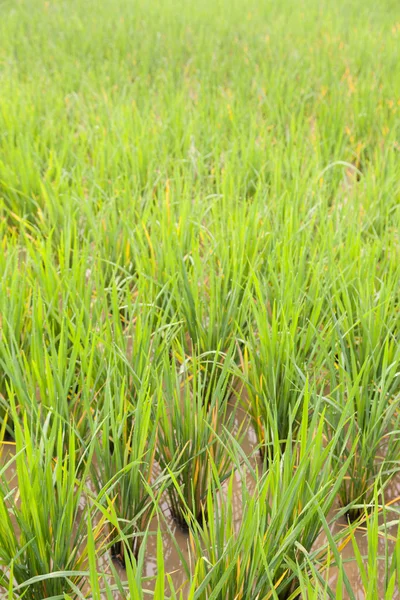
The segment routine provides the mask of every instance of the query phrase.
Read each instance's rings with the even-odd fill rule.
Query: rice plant
[[[199,254],[193,257],[193,271],[189,274],[185,263],[183,263],[180,278],[176,281],[181,282],[176,292],[182,299],[180,310],[184,317],[187,330],[191,343],[201,352],[215,351],[220,348],[224,351],[228,350],[233,340],[238,336],[238,332],[245,321],[249,291],[251,281],[248,277],[250,259],[245,249],[240,247],[230,250],[235,252],[235,261],[233,261],[228,248],[211,250],[210,255],[204,257]],[[198,281],[204,281],[204,286],[199,287]]]
[[[15,456],[10,460],[15,462],[16,480],[9,482],[5,479],[3,467],[0,488],[0,505],[1,515],[0,538],[1,588],[12,591],[13,597],[35,599],[62,595],[65,591],[76,597],[74,590],[83,588],[88,557],[86,521],[89,507],[86,501],[86,483],[89,467],[81,469],[76,457],[78,441],[72,430],[69,435],[67,451],[65,449],[63,428],[60,427],[60,421],[47,419],[44,428],[36,430],[36,435],[30,434],[26,414],[21,423],[15,418]],[[103,534],[105,519],[101,517],[91,533],[98,541]],[[86,457],[89,465],[93,450],[89,449]],[[99,557],[102,551],[100,542],[97,546]],[[65,572],[70,579],[71,585],[67,582]]]
[[[160,480],[155,480],[154,464],[157,427],[157,412],[153,411],[153,394],[144,386],[138,395],[134,405],[130,400],[124,379],[116,377],[106,384],[104,402],[101,410],[94,414],[91,420],[94,454],[95,459],[92,466],[92,479],[100,501],[106,505],[109,497],[119,521],[119,526],[129,543],[132,554],[137,557],[140,549],[142,538],[151,518],[153,510],[153,500],[156,496]],[[110,533],[111,555],[125,565],[125,542],[114,524]]]
[[[20,259],[19,255],[21,251],[19,247],[7,248],[4,243],[1,259],[0,298],[0,321],[1,325],[0,344],[0,421],[6,423],[8,435],[13,436],[13,429],[10,404],[7,400],[7,387],[10,383],[10,374],[3,361],[5,352],[8,344],[14,343],[20,352],[28,352],[30,337],[29,318],[32,296],[26,276],[25,268],[19,268]]]
[[[385,505],[380,503],[379,482],[374,485],[373,498],[368,510],[363,512],[358,523],[346,530],[340,542],[335,541],[327,524],[323,525],[328,539],[328,553],[321,562],[306,554],[308,569],[298,571],[301,594],[301,598],[332,599],[344,597],[354,600],[361,595],[367,600],[378,598],[389,600],[398,596],[400,571],[399,566],[399,528],[398,509],[389,503]],[[340,552],[347,546],[353,550],[353,556],[344,560]]]
[[[174,585],[171,576],[166,569],[165,558],[163,550],[161,528],[157,529],[157,553],[156,558],[157,572],[154,577],[146,577],[145,572],[146,563],[145,550],[149,534],[148,530],[144,534],[143,543],[136,559],[129,550],[129,541],[125,539],[126,544],[125,561],[125,577],[121,577],[121,573],[116,569],[112,562],[109,563],[109,570],[99,571],[97,561],[96,549],[94,540],[91,541],[90,554],[91,558],[89,576],[89,593],[91,598],[113,600],[117,598],[126,598],[130,600],[143,600],[151,594],[155,600],[183,598]],[[152,592],[148,588],[150,583],[152,583]],[[112,583],[110,579],[110,573],[112,577]]]
[[[158,372],[163,363],[165,353],[169,350],[172,341],[180,330],[180,324],[169,302],[162,308],[151,302],[146,302],[146,296],[144,292],[132,298],[129,287],[124,290],[123,302],[129,317],[123,324],[116,316],[104,322],[104,354],[113,356],[118,375],[125,379],[128,393],[133,404],[143,388],[147,386],[154,390],[159,385]],[[111,306],[113,315],[117,314],[121,307],[115,283],[111,290]]]
[[[224,493],[217,475],[207,493],[207,504],[208,518],[207,524],[197,524],[192,520],[191,541],[195,563],[193,575],[201,592],[197,598],[209,598],[212,592],[216,598],[239,597],[250,599],[274,597],[284,600],[296,596],[298,589],[298,578],[293,567],[300,558],[304,548],[310,551],[323,526],[321,515],[327,517],[335,495],[345,474],[346,464],[339,470],[335,468],[333,452],[335,440],[324,444],[324,415],[318,412],[322,402],[318,402],[310,424],[308,414],[310,396],[307,390],[301,420],[301,434],[297,441],[289,434],[290,442],[283,453],[277,452],[267,472],[261,476],[255,471],[255,492],[250,494],[242,473],[242,491],[243,513],[239,523],[235,523],[233,511],[232,487],[233,479],[229,481],[226,500],[217,496]]]
[[[98,336],[91,330],[85,331],[82,313],[74,319],[62,317],[59,326],[59,331],[56,335],[51,320],[47,318],[46,307],[39,290],[34,290],[32,301],[32,312],[34,316],[30,323],[29,349],[24,353],[14,334],[3,341],[0,361],[16,397],[17,406],[24,408],[33,426],[47,417],[50,411],[60,419],[59,424],[64,427],[67,435],[70,429],[69,424],[73,426],[77,435],[84,439],[88,436],[87,417],[88,411],[93,410],[96,404],[100,402],[105,373],[101,361]]]
[[[353,412],[345,433],[341,432],[342,439],[350,430],[352,439],[357,439],[356,448],[342,448],[337,460],[341,463],[349,458],[350,462],[347,475],[340,490],[340,498],[342,506],[349,506],[348,515],[351,521],[355,519],[363,512],[363,503],[369,503],[373,496],[374,484],[378,478],[385,488],[398,470],[398,458],[400,450],[400,421],[399,410],[400,394],[390,394],[394,371],[393,367],[385,369],[381,377],[371,386],[362,387],[362,376],[368,369],[368,362],[355,381],[350,381],[348,377],[343,377],[340,388],[333,394],[335,400],[332,405],[329,431],[336,429],[340,413],[347,408]]]
[[[361,303],[356,304],[354,319],[351,326],[348,320],[351,308],[347,308],[336,321],[334,339],[338,352],[328,360],[331,377],[331,394],[332,406],[330,424],[332,429],[336,428],[339,415],[345,406],[350,406],[352,417],[348,425],[353,438],[357,437],[358,441],[354,451],[347,450],[338,457],[339,461],[345,460],[351,455],[349,470],[340,492],[341,501],[343,506],[349,505],[349,518],[354,519],[363,512],[362,505],[370,502],[373,496],[374,484],[378,478],[385,487],[398,470],[398,458],[400,450],[400,407],[399,378],[400,356],[395,330],[396,315],[389,309],[390,296],[385,297],[381,294],[378,307],[374,308]],[[387,317],[381,320],[379,312],[383,310],[388,311]],[[352,503],[358,504],[358,508],[351,508]],[[350,301],[350,294],[345,297]],[[390,318],[394,321],[391,325]]]
[[[319,286],[314,291],[313,302],[304,292],[296,305],[287,307],[275,302],[270,306],[268,297],[256,282],[257,299],[252,308],[255,325],[249,335],[249,341],[244,353],[242,368],[246,386],[252,423],[257,435],[262,456],[278,447],[285,449],[290,426],[296,427],[299,423],[303,394],[306,378],[312,374],[317,382],[324,365],[324,356],[318,343],[317,328],[321,318],[322,305],[318,300]],[[329,330],[329,320],[324,327],[324,331]]]
[[[166,363],[163,372],[164,387],[160,391],[158,399],[159,425],[156,456],[161,468],[168,471],[173,482],[167,489],[171,513],[181,527],[186,528],[191,514],[200,522],[207,519],[206,500],[207,492],[212,480],[214,467],[221,479],[226,477],[231,467],[229,453],[226,446],[228,440],[227,433],[233,426],[235,410],[228,412],[227,397],[232,390],[231,352],[220,365],[219,354],[207,356],[211,368],[205,370],[200,356],[195,355],[189,358],[181,365]],[[214,384],[210,387],[210,373]]]

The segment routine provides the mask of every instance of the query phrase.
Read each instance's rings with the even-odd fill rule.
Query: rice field
[[[391,600],[400,598],[400,4],[395,0],[279,0],[163,0],[0,0],[0,600],[346,600]]]

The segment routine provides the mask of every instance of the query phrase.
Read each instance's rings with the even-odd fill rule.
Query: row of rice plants
[[[25,421],[23,429],[16,420],[16,449],[15,460],[16,480],[10,485],[2,474],[2,512],[1,541],[2,587],[9,590],[10,597],[61,598],[65,592],[69,598],[99,597],[100,587],[111,590],[130,590],[131,598],[142,597],[145,578],[142,574],[150,516],[156,514],[161,520],[160,497],[152,491],[168,480],[179,498],[180,515],[184,511],[192,554],[190,563],[183,562],[190,584],[190,598],[260,597],[291,598],[306,597],[311,581],[322,594],[314,597],[336,597],[325,580],[326,570],[334,565],[339,570],[338,589],[342,586],[351,594],[351,587],[338,551],[353,540],[356,557],[364,582],[368,576],[354,537],[355,526],[349,525],[333,538],[326,520],[351,458],[340,468],[334,450],[340,439],[340,428],[332,440],[324,445],[324,415],[315,410],[310,423],[309,414],[310,393],[306,391],[300,426],[301,436],[295,439],[291,431],[284,453],[278,446],[267,470],[251,464],[234,438],[226,452],[240,477],[243,511],[239,519],[233,512],[233,472],[228,479],[220,476],[215,460],[211,456],[211,471],[201,521],[193,501],[194,482],[188,495],[179,478],[180,470],[150,485],[145,479],[150,460],[135,439],[125,445],[125,453],[131,447],[142,453],[142,460],[127,461],[97,494],[88,482],[91,464],[99,474],[106,472],[93,461],[97,440],[82,458],[86,465],[84,471],[76,462],[76,436],[70,431],[67,453],[59,423],[50,424],[33,440]],[[389,505],[381,508],[378,503],[379,486],[376,482],[373,501],[358,524],[362,529],[366,523],[370,546],[368,560],[374,567],[374,589],[378,590],[377,564],[381,551],[376,541],[383,539],[390,543],[398,512]],[[110,547],[115,555],[117,546],[126,569],[128,583],[123,581],[113,568],[114,584],[103,574],[97,559]],[[398,581],[398,553],[386,557],[385,599]],[[162,582],[164,571],[160,555],[156,591],[167,585],[173,589],[172,581]],[[313,546],[322,528],[326,532],[328,544],[316,550]],[[254,489],[250,491],[246,482],[248,474],[254,480]],[[143,491],[141,500],[131,496],[134,489]],[[128,515],[127,511],[132,504],[137,513]],[[140,482],[136,480],[138,469],[143,476]],[[121,509],[121,496],[126,503]]]

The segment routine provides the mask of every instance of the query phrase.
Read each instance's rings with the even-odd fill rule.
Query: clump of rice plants
[[[183,260],[175,280],[174,290],[175,296],[179,299],[178,314],[182,315],[184,323],[184,330],[187,335],[184,340],[186,352],[204,353],[220,351],[227,352],[237,338],[246,320],[249,294],[248,289],[251,285],[251,279],[247,277],[249,267],[245,253],[237,256],[237,263],[232,261],[226,253],[219,256],[212,251],[204,257],[198,248],[195,254],[191,256],[191,271]],[[199,281],[203,281],[203,285],[199,286]]]
[[[304,569],[307,564],[302,553],[311,551],[331,507],[345,472],[346,464],[339,469],[335,467],[333,451],[337,438],[324,444],[324,413],[319,414],[322,405],[321,401],[316,402],[316,409],[310,422],[308,415],[310,392],[306,390],[300,425],[301,434],[296,439],[290,430],[288,443],[283,452],[277,452],[270,462],[268,471],[261,475],[254,471],[255,493],[250,493],[242,473],[242,489],[243,513],[239,523],[235,523],[232,494],[233,478],[229,482],[226,499],[219,479],[215,478],[207,493],[208,520],[206,524],[191,523],[191,547],[196,560],[193,574],[198,588],[202,590],[198,597],[206,599],[213,592],[216,599],[239,596],[247,600],[254,600],[271,596],[284,600],[296,597],[299,584],[295,566],[301,563]],[[238,464],[238,459],[233,456],[233,460]]]
[[[348,515],[352,521],[363,513],[363,504],[372,501],[375,481],[379,479],[385,488],[399,468],[398,459],[400,452],[400,383],[399,379],[400,353],[395,331],[396,316],[390,306],[391,294],[385,295],[385,287],[382,282],[378,305],[374,306],[347,290],[341,291],[347,308],[341,305],[337,313],[332,347],[337,349],[336,354],[331,353],[328,362],[331,379],[331,396],[330,429],[336,431],[341,412],[347,407],[351,415],[347,428],[351,433],[352,439],[358,439],[354,450],[347,448],[343,454],[338,454],[339,463],[350,458],[349,470],[340,490],[341,505],[349,507]],[[349,431],[342,431],[342,439]],[[382,310],[387,315],[382,319]]]
[[[109,562],[110,572],[106,572],[99,571],[97,563],[96,548],[89,531],[88,536],[91,542],[90,565],[90,570],[88,575],[90,594],[95,600],[107,599],[112,600],[116,597],[125,598],[129,600],[145,600],[151,592],[153,600],[177,599],[183,600],[182,592],[174,584],[168,571],[163,549],[161,529],[157,527],[157,540],[156,563],[157,571],[154,577],[145,576],[146,568],[146,559],[145,550],[149,535],[148,530],[144,534],[140,551],[136,558],[131,554],[129,540],[124,539],[126,544],[125,559],[125,570],[123,576],[113,563]],[[148,585],[152,580],[154,591],[149,591]],[[112,581],[110,581],[110,573],[112,574]]]
[[[86,520],[89,509],[86,491],[86,481],[90,466],[82,469],[77,460],[78,439],[72,429],[69,433],[67,449],[64,440],[64,428],[60,426],[60,420],[47,418],[45,426],[31,433],[26,413],[21,420],[15,418],[15,456],[10,460],[15,463],[16,477],[10,484],[5,478],[3,467],[0,485],[0,585],[3,589],[12,590],[12,597],[33,600],[50,597],[61,597],[65,592],[76,598],[77,591],[83,589],[88,556]],[[99,542],[104,530],[105,519],[101,517],[93,528],[92,535]],[[86,457],[89,466],[91,453],[89,448]],[[98,542],[96,551],[101,555],[102,547]]]
[[[248,343],[244,351],[242,368],[249,402],[248,409],[260,446],[261,455],[264,456],[277,448],[285,449],[290,427],[297,428],[299,421],[306,377],[314,372],[316,379],[323,368],[324,358],[317,343],[316,327],[321,316],[321,303],[316,301],[314,306],[305,292],[295,305],[274,302],[272,306],[268,304],[269,300],[265,289],[261,288],[259,282],[255,282],[255,288],[257,292],[256,301],[252,306],[255,327],[250,331]],[[313,289],[317,301],[319,288]],[[324,327],[329,330],[329,321]]]
[[[10,383],[10,373],[5,363],[6,353],[6,348],[12,344],[18,349],[18,353],[28,352],[30,337],[30,328],[29,317],[31,309],[32,294],[27,279],[25,269],[20,267],[20,246],[8,248],[4,243],[0,259],[0,268],[1,272],[0,283],[0,423],[6,422],[8,436],[13,436],[13,428],[10,403],[8,401],[8,393],[7,388]]]
[[[156,448],[157,418],[157,410],[153,410],[154,396],[144,384],[133,405],[124,378],[116,377],[106,384],[102,409],[91,418],[91,425],[93,438],[94,460],[92,467],[92,479],[100,501],[106,504],[108,497],[113,504],[113,509],[119,521],[119,527],[124,535],[123,539],[116,527],[112,526],[109,538],[112,556],[125,565],[125,552],[126,544],[124,540],[128,540],[132,555],[137,558],[144,533],[150,521],[153,509],[153,502],[159,482],[155,480],[154,464]]]
[[[352,521],[363,513],[363,503],[369,503],[372,498],[375,480],[379,479],[385,488],[399,469],[398,460],[400,449],[400,394],[392,392],[393,378],[398,368],[394,365],[385,365],[386,361],[383,362],[383,371],[380,377],[372,384],[366,381],[370,376],[368,372],[372,364],[372,360],[367,360],[354,381],[349,376],[342,372],[338,386],[331,395],[332,401],[330,415],[330,431],[337,429],[337,423],[343,410],[351,410],[351,417],[345,430],[340,433],[342,439],[351,431],[351,438],[357,440],[355,448],[345,448],[338,456],[338,462],[350,461],[347,474],[340,489],[340,499],[343,506],[348,506],[348,516]]]
[[[3,378],[3,404],[8,408],[6,385],[12,385],[16,398],[17,407],[23,407],[33,421],[50,409],[61,416],[67,426],[70,421],[74,423],[75,431],[84,437],[87,430],[84,416],[89,407],[97,400],[103,383],[104,370],[99,349],[100,320],[97,320],[99,304],[93,297],[94,292],[93,285],[86,285],[85,261],[88,254],[72,247],[76,240],[72,233],[67,230],[62,235],[57,251],[53,252],[53,241],[51,235],[47,240],[25,239],[24,256],[20,256],[19,246],[15,248],[16,258],[4,272],[2,283],[4,290],[14,289],[16,299],[11,303],[7,293],[1,294],[2,312],[4,323],[0,348],[0,367]]]
[[[379,487],[374,485],[374,496],[368,511],[364,512],[359,523],[359,527],[366,538],[367,556],[361,548],[356,536],[357,528],[351,530],[351,542],[358,571],[360,575],[365,596],[365,600],[372,600],[379,597],[388,600],[394,598],[399,589],[400,581],[400,525],[398,509],[389,505],[381,504],[378,491]],[[349,585],[344,584],[350,600],[356,600],[356,590],[351,594],[348,589]],[[343,581],[345,577],[343,573]]]
[[[369,507],[362,512],[359,521],[344,530],[340,540],[335,539],[328,524],[324,522],[324,530],[327,540],[327,551],[320,557],[305,554],[308,564],[307,569],[297,569],[301,593],[298,597],[326,600],[345,596],[351,600],[357,600],[361,591],[365,600],[374,600],[379,597],[385,600],[391,600],[396,597],[400,579],[399,551],[400,547],[400,525],[397,508],[392,503],[384,504],[380,503],[379,481],[376,481],[373,492],[373,499]],[[353,558],[345,560],[340,552],[347,546],[353,547]]]
[[[167,489],[172,514],[181,527],[186,528],[191,515],[200,522],[207,519],[206,497],[213,475],[213,467],[221,479],[226,477],[231,467],[229,453],[226,446],[228,440],[227,431],[233,426],[234,410],[229,412],[227,398],[232,391],[232,370],[230,352],[220,364],[220,355],[216,354],[207,357],[210,366],[208,370],[204,370],[202,357],[197,355],[190,356],[181,364],[166,362],[163,372],[163,386],[158,396],[159,426],[156,456],[161,468],[169,472],[173,482]],[[211,373],[213,385],[209,385]]]
[[[17,405],[23,408],[30,417],[31,422],[40,421],[47,417],[50,411],[61,419],[60,423],[68,434],[70,423],[75,429],[76,434],[85,439],[88,434],[87,414],[99,402],[105,374],[99,350],[99,338],[92,330],[89,334],[85,331],[82,315],[77,315],[75,322],[64,316],[60,318],[59,333],[55,335],[51,319],[47,320],[46,307],[39,291],[35,290],[32,305],[33,316],[30,327],[29,351],[21,352],[20,347],[14,337],[4,341],[0,360],[15,395]]]
[[[124,324],[115,315],[121,306],[116,286],[114,283],[111,290],[111,304],[113,317],[104,323],[104,336],[107,341],[106,354],[112,353],[116,372],[125,379],[127,387],[126,393],[130,395],[130,400],[134,404],[144,387],[149,386],[152,390],[156,389],[159,383],[158,373],[162,365],[166,351],[170,348],[170,343],[179,330],[180,325],[172,311],[170,300],[162,310],[156,303],[146,301],[146,294],[135,295],[133,299],[128,287],[124,288],[123,302],[130,316]]]

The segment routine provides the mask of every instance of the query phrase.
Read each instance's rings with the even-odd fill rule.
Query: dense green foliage
[[[167,597],[195,600],[272,600],[360,598],[349,576],[345,553],[352,546],[352,564],[359,574],[366,600],[391,600],[399,593],[400,549],[395,481],[400,459],[400,202],[400,7],[395,0],[297,0],[163,0],[0,0],[0,450],[0,596],[9,599],[145,598],[149,584],[157,600]],[[168,570],[163,548],[176,527],[181,527],[191,553],[180,547],[180,579]],[[146,569],[151,539],[156,547],[157,576],[149,583]],[[250,427],[255,433],[250,452],[242,442]],[[240,515],[234,514],[234,485],[239,486]],[[365,558],[359,542],[363,534],[369,551]]]

